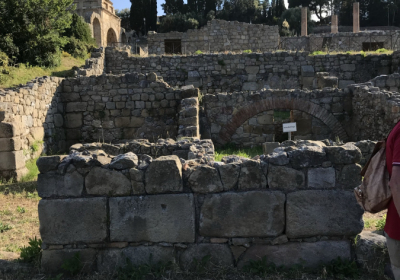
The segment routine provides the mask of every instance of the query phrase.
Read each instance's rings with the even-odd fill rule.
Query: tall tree
[[[317,16],[320,20],[325,17],[327,16],[328,12],[330,12],[330,4],[329,0],[288,0],[289,8],[299,7],[300,6],[304,7],[308,7],[311,12]]]
[[[130,31],[131,30],[130,21],[130,9],[126,8],[121,10],[116,10],[116,14],[121,20],[121,27],[125,29],[126,31]]]
[[[132,29],[138,32],[140,31],[146,34],[150,30],[157,30],[157,0],[130,0],[131,2],[130,21]]]

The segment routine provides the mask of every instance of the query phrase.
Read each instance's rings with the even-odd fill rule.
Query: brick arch
[[[268,110],[283,109],[298,110],[309,114],[317,118],[330,128],[333,134],[338,136],[341,140],[348,141],[349,138],[346,132],[338,120],[327,110],[315,103],[313,103],[307,100],[295,98],[272,97],[267,99],[260,100],[250,104],[243,106],[221,130],[219,134],[220,138],[225,142],[223,143],[229,142],[236,129],[240,127],[244,122],[258,114]]]

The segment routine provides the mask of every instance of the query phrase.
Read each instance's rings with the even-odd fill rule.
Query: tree
[[[130,21],[132,29],[138,32],[141,31],[146,34],[149,30],[155,31],[157,28],[157,0],[130,0],[131,2]],[[146,27],[145,25],[144,17],[146,20]]]
[[[161,22],[159,29],[160,32],[170,32],[172,31],[185,32],[189,29],[194,29],[198,28],[199,24],[199,22],[195,19],[190,17],[189,18],[190,14],[185,14],[177,13],[177,14],[165,16]]]
[[[165,3],[161,5],[163,8],[165,14],[168,15],[172,15],[178,13],[183,13],[184,11],[184,5],[183,0],[165,0]]]
[[[127,8],[120,10],[116,10],[116,14],[120,19],[121,17],[121,27],[125,29],[126,31],[130,31],[131,30],[130,21],[130,10]]]
[[[286,21],[289,26],[289,31],[290,29],[291,33],[300,35],[301,33],[301,8],[297,7],[298,8],[290,8],[283,12],[279,20],[279,27],[284,30],[283,25],[284,22]],[[312,12],[308,11],[307,16],[308,25],[308,29],[311,33],[313,25],[313,24],[311,20],[311,13]],[[282,34],[285,35],[289,35],[287,34]]]
[[[61,60],[60,51],[67,41],[61,35],[71,25],[74,8],[73,0],[2,0],[0,3],[0,47],[9,57],[18,62],[51,67],[59,65]]]
[[[320,20],[330,12],[330,2],[327,0],[288,0],[289,8],[293,8],[301,6],[304,7],[308,7],[310,11],[314,13],[318,18]]]

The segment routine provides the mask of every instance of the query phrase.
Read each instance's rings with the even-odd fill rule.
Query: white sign
[[[287,123],[283,124],[283,132],[293,132],[297,131],[297,126],[295,122],[291,123]]]

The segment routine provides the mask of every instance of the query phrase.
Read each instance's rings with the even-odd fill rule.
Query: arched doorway
[[[123,32],[121,36],[121,42],[123,43],[127,43],[127,37],[125,32]]]
[[[117,43],[117,37],[115,32],[111,27],[108,31],[107,36],[107,45],[110,46],[114,45],[114,43]]]
[[[95,39],[98,46],[99,47],[103,46],[102,45],[101,31],[101,27],[100,22],[98,18],[94,18],[92,25],[93,25],[93,35]]]

